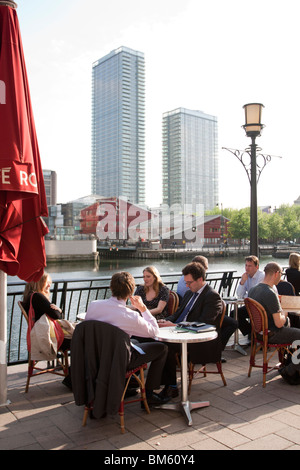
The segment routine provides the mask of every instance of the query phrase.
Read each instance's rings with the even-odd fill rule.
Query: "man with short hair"
[[[189,289],[185,294],[182,303],[176,312],[164,320],[158,320],[159,327],[170,326],[174,326],[182,321],[197,322],[202,322],[216,326],[219,333],[219,323],[223,309],[222,301],[220,296],[205,280],[205,269],[200,263],[192,262],[183,268],[182,272],[185,282]],[[180,351],[180,344],[168,343],[168,354],[162,376],[162,382],[165,386],[160,395],[162,397],[174,397],[178,396],[178,392],[176,382],[176,353]]]
[[[248,296],[249,290],[264,279],[264,272],[259,269],[259,260],[256,256],[252,255],[245,258],[245,271],[241,277],[241,279],[236,291],[238,298],[244,298]]]
[[[156,319],[149,311],[144,304],[140,296],[134,296],[135,284],[133,276],[127,272],[120,272],[114,274],[111,279],[110,287],[112,292],[112,297],[104,300],[97,300],[90,303],[86,314],[85,321],[96,320],[108,323],[121,329],[130,336],[137,336],[147,338],[154,338],[159,332],[159,328]],[[147,399],[149,406],[162,404],[169,400],[167,397],[159,397],[153,390],[159,389],[161,377],[167,354],[168,349],[166,345],[160,342],[152,341],[154,342],[139,343],[138,345],[131,343],[131,358],[127,368],[133,369],[145,363],[151,362],[148,372],[145,386]],[[134,311],[125,304],[129,298]]]
[[[250,255],[245,258],[245,271],[241,277],[241,279],[236,291],[236,296],[240,299],[248,297],[249,290],[256,285],[264,279],[264,272],[259,269],[259,260],[255,255]],[[250,341],[251,330],[251,326],[247,310],[245,306],[243,306],[238,308],[238,327],[244,336],[248,335]]]
[[[222,350],[224,350],[230,338],[235,331],[238,327],[238,322],[234,319],[230,317],[232,316],[225,315],[224,318],[220,333],[222,342]],[[185,282],[183,274],[178,282],[177,291],[178,296],[182,296],[181,301],[183,297],[185,293],[189,290],[189,286]],[[197,255],[193,258],[192,262],[196,262],[201,264],[204,268],[206,274],[208,267],[208,259],[201,255]],[[226,358],[222,358],[222,362],[226,362]]]
[[[288,343],[292,343],[295,341],[300,341],[300,328],[290,328],[288,314],[282,311],[278,295],[274,288],[279,283],[283,273],[280,265],[274,262],[270,262],[264,267],[265,276],[263,281],[249,291],[249,297],[260,303],[264,308],[268,317],[268,321],[269,337],[268,342],[273,344]],[[291,363],[285,367],[281,368],[279,372],[288,383],[295,385],[300,383],[300,378],[299,371],[300,367],[298,363],[294,363],[293,358]]]
[[[184,280],[184,276],[182,275],[179,280],[177,286],[177,295],[178,293],[180,304],[182,300],[182,299],[184,296],[184,295],[189,288],[186,284]],[[203,266],[206,272],[208,269],[208,259],[205,257],[201,255],[196,255],[192,260],[192,262],[197,262],[203,265]]]

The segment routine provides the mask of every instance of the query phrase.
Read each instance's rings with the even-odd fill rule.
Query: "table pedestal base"
[[[235,343],[232,347],[233,350],[238,352],[243,355],[247,355],[247,353],[243,348],[238,342],[235,342]]]
[[[184,401],[186,402],[171,403],[167,403],[163,405],[158,406],[157,408],[182,412],[186,419],[189,426],[191,426],[192,422],[191,411],[195,409],[211,406],[209,401],[197,402]]]

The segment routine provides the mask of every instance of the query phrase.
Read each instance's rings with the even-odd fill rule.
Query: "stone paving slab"
[[[95,420],[88,419],[86,427],[82,427],[83,408],[75,405],[72,393],[61,382],[61,377],[46,375],[32,379],[28,394],[24,393],[27,369],[26,365],[8,367],[8,398],[11,403],[0,408],[0,450],[67,450],[146,451],[150,452],[161,451],[236,450],[281,450],[300,450],[300,386],[287,385],[275,370],[268,374],[266,388],[262,388],[262,373],[260,369],[253,369],[251,377],[248,377],[249,349],[248,356],[243,356],[232,350],[225,351],[224,355],[228,361],[222,366],[228,384],[225,388],[219,375],[209,375],[205,378],[194,378],[190,400],[210,400],[210,407],[192,411],[193,425],[188,427],[184,418],[179,412],[153,409],[149,416],[141,409],[138,403],[127,405],[125,409],[125,421],[126,433],[121,435],[118,416]]]

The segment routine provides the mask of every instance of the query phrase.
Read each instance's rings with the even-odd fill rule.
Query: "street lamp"
[[[222,149],[226,149],[236,156],[242,164],[247,174],[250,183],[251,193],[250,222],[250,254],[257,256],[259,256],[258,241],[257,205],[257,186],[261,173],[264,168],[271,160],[271,155],[264,155],[260,153],[257,156],[257,150],[262,151],[256,145],[255,141],[256,137],[260,136],[261,131],[264,126],[261,122],[261,116],[263,105],[259,103],[252,103],[244,105],[245,115],[245,125],[242,126],[245,130],[247,136],[251,138],[251,143],[250,148],[243,150],[233,149],[222,147]],[[247,160],[243,158],[247,155]],[[258,157],[260,157],[258,162]]]
[[[250,217],[250,253],[258,257],[259,256],[258,241],[258,229],[257,206],[257,165],[256,156],[257,146],[255,141],[257,137],[261,135],[261,131],[264,126],[261,122],[261,117],[263,105],[259,103],[251,103],[243,106],[245,113],[245,123],[244,128],[247,136],[251,138],[250,152],[251,162],[250,184],[251,192]]]

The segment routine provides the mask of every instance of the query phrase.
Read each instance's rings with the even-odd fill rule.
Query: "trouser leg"
[[[251,325],[249,317],[247,310],[245,306],[238,308],[238,326],[240,330],[244,336],[251,334]]]
[[[181,351],[181,346],[180,344],[172,343],[168,343],[168,352],[163,371],[162,375],[161,384],[166,385],[176,385],[176,367],[177,369],[176,353],[180,353]]]
[[[132,350],[131,360],[128,366],[128,370],[134,368],[144,363],[151,363],[148,370],[147,374],[146,383],[146,390],[160,389],[162,372],[164,367],[168,351],[167,347],[164,343],[158,342],[152,341],[154,342],[140,343],[138,345],[146,354],[139,354],[136,350]]]

